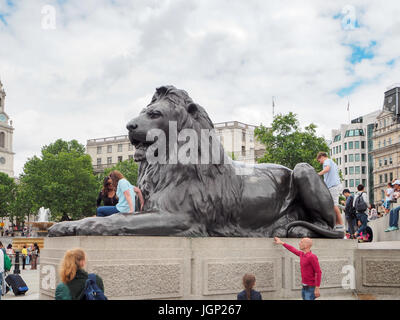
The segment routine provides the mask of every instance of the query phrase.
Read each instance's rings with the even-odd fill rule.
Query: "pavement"
[[[27,285],[29,289],[24,295],[15,296],[13,292],[11,291],[10,291],[2,297],[2,300],[39,300],[39,265],[38,265],[36,270],[30,270],[30,266],[26,266],[26,270],[22,270],[22,266],[20,275]],[[14,267],[13,269],[12,267],[11,272],[12,274]]]

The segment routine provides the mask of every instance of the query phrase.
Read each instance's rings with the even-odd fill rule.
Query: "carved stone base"
[[[87,254],[87,271],[99,274],[104,281],[105,293],[109,299],[236,299],[236,294],[242,290],[242,278],[245,273],[253,273],[256,277],[256,290],[260,290],[264,299],[301,299],[300,286],[301,282],[298,258],[280,245],[275,245],[272,239],[258,238],[195,238],[173,237],[114,237],[78,236],[76,237],[67,237],[45,238],[44,249],[41,250],[40,281],[40,299],[54,299],[54,291],[59,279],[58,271],[61,260],[66,250],[79,247],[84,249]],[[343,289],[341,283],[345,274],[341,273],[344,265],[353,266],[354,254],[357,245],[354,241],[340,240],[314,239],[313,252],[318,256],[323,273],[321,287],[321,294],[326,296],[351,295],[351,290]],[[285,239],[284,241],[294,246],[298,247],[298,239]]]

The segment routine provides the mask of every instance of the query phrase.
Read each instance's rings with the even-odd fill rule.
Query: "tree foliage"
[[[274,119],[270,129],[262,125],[255,129],[255,136],[258,141],[265,145],[266,151],[263,157],[259,159],[259,163],[274,163],[283,165],[293,170],[297,163],[308,163],[317,170],[321,170],[321,166],[316,159],[316,157],[319,151],[329,152],[329,148],[324,138],[316,136],[316,125],[311,123],[302,130],[296,114],[290,112],[286,115],[278,114]]]
[[[89,155],[85,154],[84,147],[75,140],[67,142],[60,139],[53,143],[42,148],[40,157],[34,156],[27,161],[24,166],[24,172],[21,176],[21,182],[24,186],[23,192],[29,194],[32,207],[32,211],[37,212],[41,206],[49,208],[53,219],[58,219],[65,213],[73,218],[77,219],[95,214],[97,187],[97,182],[92,169],[91,159]]]
[[[14,179],[9,177],[7,174],[3,173],[0,172],[0,217],[4,217],[8,215],[11,209],[12,203],[14,202],[16,186]]]
[[[133,159],[129,159],[118,163],[114,166],[110,168],[105,169],[103,173],[99,175],[98,176],[98,180],[100,184],[100,188],[102,187],[103,183],[103,179],[110,174],[111,171],[116,170],[120,171],[124,176],[131,184],[136,186],[137,182],[138,174],[138,165]]]

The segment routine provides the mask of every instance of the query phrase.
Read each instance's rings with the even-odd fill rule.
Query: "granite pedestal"
[[[301,297],[301,284],[299,258],[281,246],[273,243],[273,239],[259,238],[196,238],[174,237],[115,237],[78,236],[74,237],[65,237],[45,238],[45,245],[41,252],[40,279],[40,299],[54,299],[55,288],[59,280],[58,270],[62,258],[66,250],[80,247],[87,253],[87,271],[99,274],[104,282],[106,295],[111,299],[235,299],[237,294],[242,290],[242,278],[245,273],[253,273],[256,277],[256,289],[262,292],[263,299],[295,299]],[[348,240],[314,239],[313,252],[318,256],[322,271],[321,294],[325,296],[341,296],[352,295],[352,289],[343,289],[342,284],[348,268],[354,268],[354,254],[358,243]],[[283,239],[290,244],[298,248],[299,239]]]

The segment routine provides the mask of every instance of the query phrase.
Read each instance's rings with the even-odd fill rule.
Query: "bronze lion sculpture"
[[[325,184],[309,164],[299,164],[292,170],[281,165],[269,164],[248,165],[230,160],[226,155],[219,141],[209,136],[202,135],[202,131],[211,132],[214,128],[213,124],[204,108],[193,102],[187,93],[172,86],[163,86],[157,89],[150,103],[139,115],[128,123],[129,139],[136,149],[135,160],[139,162],[138,186],[141,190],[145,200],[144,211],[130,215],[122,213],[106,217],[96,217],[56,224],[49,229],[49,236],[88,235],[139,235],[257,237],[304,237],[343,238],[343,232],[334,230],[335,218],[332,198]],[[173,123],[177,133],[195,132],[200,139],[189,148],[184,148],[187,139],[171,138]],[[156,131],[166,133],[151,140],[148,133]],[[198,160],[207,153],[213,154],[205,162]],[[188,154],[197,156],[198,162],[192,163]],[[170,160],[178,154],[183,149],[176,162]],[[156,157],[159,161],[149,161],[149,156]],[[216,154],[222,161],[214,162]],[[160,161],[162,152],[164,161]]]

